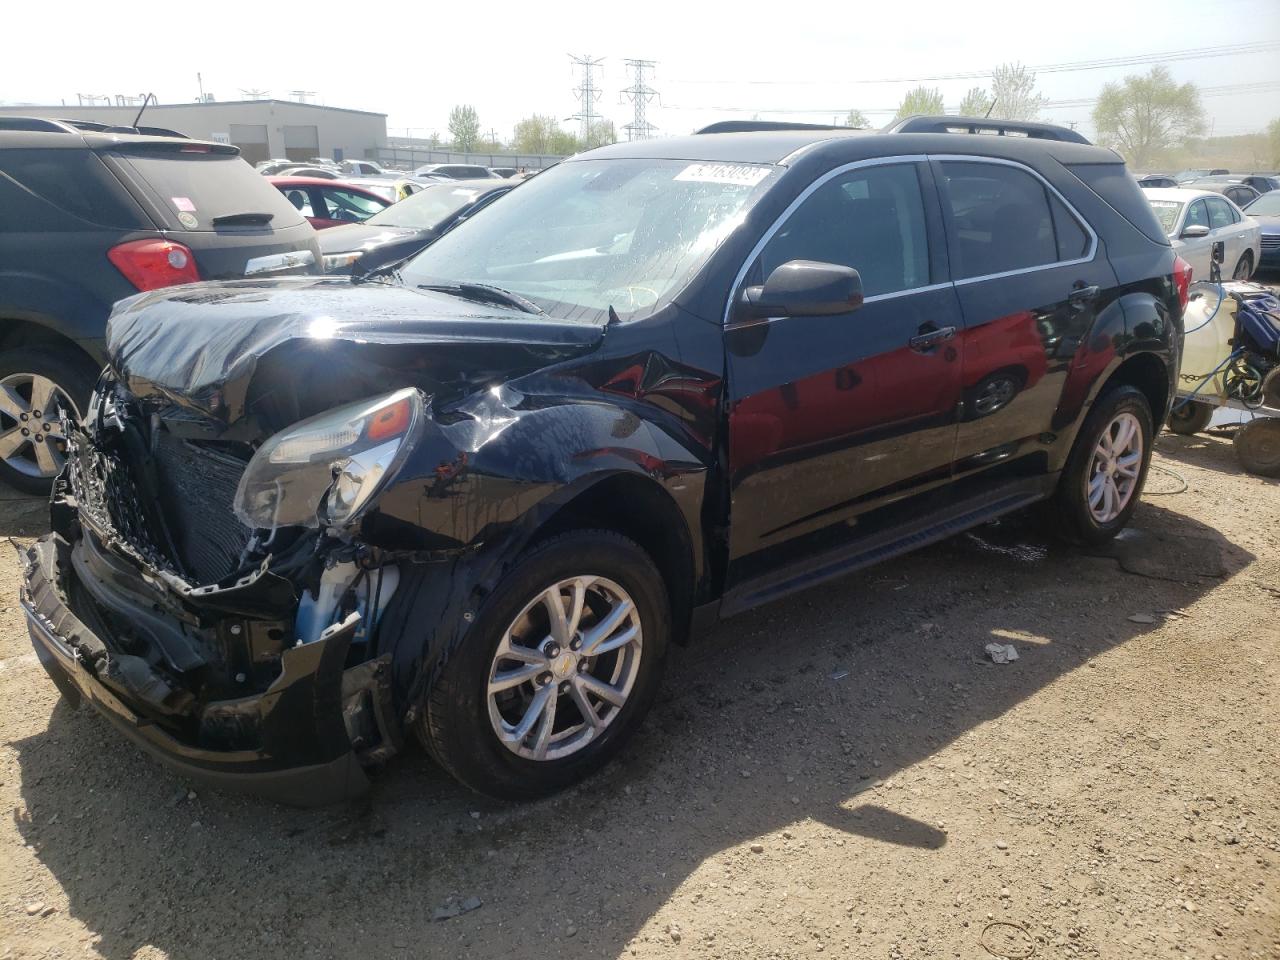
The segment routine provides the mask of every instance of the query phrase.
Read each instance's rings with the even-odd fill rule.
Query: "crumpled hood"
[[[602,325],[558,320],[493,305],[471,303],[449,295],[378,283],[353,284],[345,278],[299,278],[194,284],[139,295],[117,302],[106,331],[110,366],[135,396],[162,396],[185,407],[198,408],[227,423],[241,416],[255,370],[268,355],[319,350],[331,351],[335,362],[325,375],[333,377],[334,394],[339,393],[345,365],[363,352],[395,356],[398,366],[447,366],[456,379],[465,379],[469,368],[483,366],[488,376],[504,372],[513,375],[595,349],[604,335]]]

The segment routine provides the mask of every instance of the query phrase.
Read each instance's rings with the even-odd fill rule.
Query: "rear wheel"
[[[1270,418],[1257,418],[1242,425],[1236,432],[1233,440],[1238,459],[1247,471],[1257,475],[1269,477],[1280,477],[1280,419]]]
[[[0,479],[17,489],[30,494],[47,494],[64,463],[66,446],[59,410],[77,420],[85,408],[95,380],[94,373],[89,364],[52,347],[26,347],[0,354]]]
[[[607,531],[576,531],[557,536],[535,547],[516,563],[485,604],[462,647],[451,657],[431,692],[416,728],[421,741],[446,770],[471,789],[503,799],[530,799],[556,792],[577,782],[611,759],[635,732],[656,695],[671,623],[664,581],[646,552],[631,540]]]
[[[1089,545],[1101,544],[1115,536],[1127,523],[1137,505],[1149,464],[1153,431],[1150,406],[1143,392],[1130,385],[1120,385],[1107,391],[1096,400],[1077,437],[1053,498],[1046,508],[1058,533],[1071,542]]]
[[[1249,279],[1253,271],[1252,255],[1249,251],[1243,254],[1238,262],[1232,275],[1232,279],[1240,281],[1245,281]]]
[[[1195,400],[1187,401],[1176,401],[1174,407],[1170,413],[1167,426],[1172,432],[1182,435],[1192,435],[1200,432],[1208,427],[1216,408],[1213,404]]]

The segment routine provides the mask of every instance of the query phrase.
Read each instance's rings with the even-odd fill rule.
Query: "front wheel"
[[[60,413],[65,412],[73,419],[78,419],[88,400],[94,384],[94,373],[89,364],[67,356],[66,349],[39,346],[20,348],[0,354],[0,479],[24,493],[47,495],[65,460],[66,445]]]
[[[416,729],[426,748],[449,773],[473,790],[502,799],[532,799],[567,788],[609,761],[633,735],[657,694],[670,627],[670,609],[664,582],[649,555],[633,541],[612,532],[591,530],[569,532],[541,543],[520,558],[486,602],[461,648],[452,656],[430,693]]]
[[[1106,391],[1096,400],[1077,437],[1049,509],[1058,532],[1072,542],[1088,545],[1103,544],[1124,528],[1137,505],[1149,465],[1153,431],[1150,406],[1144,394],[1132,385],[1121,385]]]
[[[1253,269],[1252,254],[1248,252],[1242,255],[1235,268],[1232,275],[1232,279],[1239,281],[1247,281],[1253,273]]]

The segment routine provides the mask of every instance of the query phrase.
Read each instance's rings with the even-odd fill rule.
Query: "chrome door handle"
[[[921,332],[911,337],[908,342],[911,349],[921,351],[929,349],[942,342],[952,339],[957,331],[955,326],[947,326],[928,330],[921,327]]]

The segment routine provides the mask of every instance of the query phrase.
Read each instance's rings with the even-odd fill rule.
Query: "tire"
[[[1249,473],[1272,478],[1280,477],[1280,418],[1257,418],[1244,424],[1236,431],[1233,441],[1237,456],[1241,464]]]
[[[1153,434],[1151,407],[1142,391],[1130,385],[1116,385],[1098,397],[1079,431],[1054,495],[1045,507],[1055,532],[1062,538],[1079,545],[1099,545],[1111,539],[1126,526],[1139,500],[1149,466]],[[1099,476],[1094,469],[1095,453],[1098,449],[1104,430],[1112,431],[1121,417],[1131,417],[1140,439],[1139,459],[1135,465],[1136,475],[1121,508],[1112,516],[1100,520],[1090,505],[1090,482]],[[1122,484],[1127,477],[1116,482]]]
[[[0,386],[7,386],[6,396],[0,396],[0,443],[5,451],[0,457],[0,480],[23,492],[36,495],[47,495],[62,461],[59,445],[46,445],[43,450],[37,448],[37,443],[45,445],[45,432],[41,429],[47,420],[48,411],[42,410],[40,421],[21,421],[21,411],[30,416],[33,410],[33,387],[38,382],[50,382],[73,404],[75,417],[85,409],[96,380],[96,372],[87,360],[74,355],[67,348],[36,346],[20,348],[0,353]],[[4,442],[8,437],[21,443],[11,450]],[[30,431],[22,441],[17,440],[22,428]]]
[[[670,605],[663,578],[646,552],[633,541],[609,531],[581,530],[558,535],[533,547],[517,561],[482,607],[466,641],[448,662],[428,696],[414,728],[425,747],[446,771],[472,790],[500,799],[527,800],[552,794],[578,782],[611,760],[637,730],[659,689],[662,664],[671,629]],[[537,664],[525,657],[538,642],[551,641],[550,612],[540,599],[554,585],[579,577],[596,578],[582,607],[583,636],[590,638],[591,619],[600,624],[603,594],[615,588],[630,597],[639,625],[638,639],[611,653],[565,666],[565,650]],[[536,758],[543,720],[534,723],[527,736],[508,746],[501,738],[498,727],[510,721],[505,735],[514,741],[543,688],[556,703],[551,737],[566,738],[541,747],[548,755]],[[602,715],[602,726],[591,731],[577,700],[582,683],[602,680],[624,686],[625,677],[632,677],[624,702],[614,707],[593,696],[587,703]],[[537,676],[491,696],[490,683],[514,678],[518,671],[537,671]],[[509,630],[520,643],[520,660],[500,656]],[[620,637],[636,623],[624,620],[619,630],[606,636]],[[620,675],[625,659],[631,668]]]
[[[1247,281],[1253,273],[1252,255],[1251,252],[1247,252],[1242,255],[1235,268],[1232,274],[1232,280]]]
[[[1193,435],[1206,429],[1210,422],[1216,409],[1215,405],[1205,402],[1193,400],[1187,402],[1175,401],[1174,408],[1170,413],[1167,428],[1174,433],[1181,435]]]

